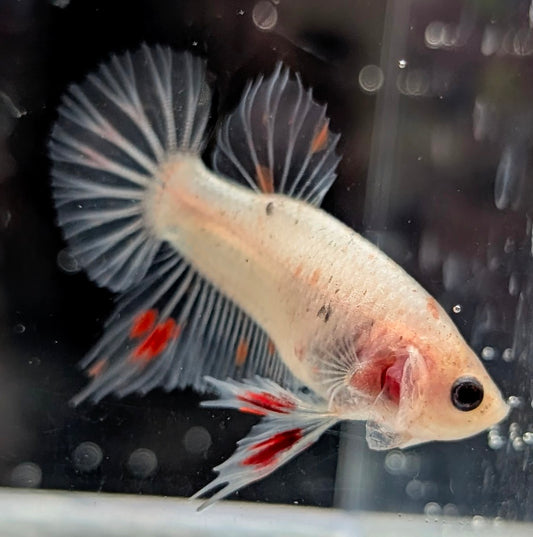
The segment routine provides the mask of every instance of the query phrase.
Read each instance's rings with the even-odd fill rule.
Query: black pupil
[[[478,407],[482,401],[484,393],[481,383],[476,379],[472,377],[463,377],[456,380],[452,388],[451,395],[452,402],[456,408],[462,411],[469,411]]]

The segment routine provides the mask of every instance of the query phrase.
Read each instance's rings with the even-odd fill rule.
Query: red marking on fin
[[[235,354],[235,366],[242,366],[245,362],[248,355],[249,347],[249,342],[245,338],[241,338],[237,346]]]
[[[270,356],[271,356],[275,353],[276,349],[274,342],[269,338],[267,345],[267,350]]]
[[[267,411],[272,411],[284,414],[287,414],[295,408],[295,404],[288,399],[277,397],[267,392],[263,392],[257,393],[248,391],[243,395],[238,395],[237,398],[241,401],[248,403],[250,403]],[[260,410],[248,409],[248,413],[255,413],[260,412]]]
[[[130,338],[138,338],[144,335],[148,332],[154,327],[157,317],[157,311],[154,309],[149,309],[137,315],[134,320],[130,332]]]
[[[256,177],[260,188],[262,192],[267,193],[274,193],[274,183],[272,170],[265,166],[258,164],[256,167]]]
[[[312,140],[311,145],[311,152],[314,153],[324,150],[326,148],[328,139],[328,134],[329,120],[326,120],[321,128],[315,135]]]
[[[241,407],[237,409],[242,413],[246,413],[254,415],[262,416],[266,416],[267,412],[264,411],[259,409],[248,407]]]
[[[176,337],[179,335],[179,331],[174,320],[170,318],[165,321],[157,325],[151,332],[139,345],[133,352],[132,357],[134,361],[149,362],[163,352],[171,339]]]
[[[94,363],[88,370],[87,373],[89,377],[93,378],[99,376],[102,372],[106,364],[107,360],[103,358]]]
[[[286,431],[280,432],[267,439],[257,443],[250,448],[256,452],[251,455],[242,461],[242,465],[267,466],[276,460],[277,456],[291,447],[303,437],[301,428],[296,428]]]

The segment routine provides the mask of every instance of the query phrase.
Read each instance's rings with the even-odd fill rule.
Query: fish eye
[[[483,400],[484,392],[483,387],[477,379],[473,377],[459,377],[454,383],[451,390],[451,399],[453,404],[458,410],[465,411],[469,411],[473,410],[479,406]]]

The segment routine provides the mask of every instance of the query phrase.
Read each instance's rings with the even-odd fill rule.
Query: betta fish
[[[60,226],[73,256],[96,284],[119,294],[116,307],[107,322],[103,336],[81,363],[91,382],[73,399],[74,405],[86,400],[96,402],[108,395],[145,394],[155,388],[170,390],[191,386],[200,393],[214,391],[221,397],[203,405],[235,409],[261,418],[227,461],[214,469],[219,475],[194,496],[212,495],[209,503],[269,474],[310,446],[328,429],[341,420],[366,420],[366,439],[371,449],[403,448],[434,440],[449,441],[473,436],[505,418],[509,409],[483,366],[442,307],[412,277],[362,236],[319,208],[336,177],[338,135],[331,132],[325,106],[317,103],[298,75],[278,64],[271,75],[249,82],[236,109],[216,123],[216,139],[208,167],[203,160],[210,116],[211,94],[205,62],[187,52],[143,45],[140,49],[113,57],[64,94],[50,141],[53,196]]]

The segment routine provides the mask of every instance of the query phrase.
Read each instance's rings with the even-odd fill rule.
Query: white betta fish
[[[367,240],[317,207],[336,177],[338,135],[331,134],[325,106],[318,105],[299,79],[279,64],[271,76],[249,83],[236,110],[219,124],[211,171],[202,160],[211,98],[204,62],[188,53],[177,53],[167,48],[144,46],[134,52],[114,57],[65,94],[50,141],[54,197],[59,221],[71,251],[93,281],[122,295],[101,339],[82,363],[92,381],[73,401],[98,400],[109,394],[145,393],[158,386],[166,390],[191,386],[200,392],[215,388],[222,397],[204,406],[233,408],[263,417],[228,460],[215,469],[220,475],[194,496],[215,492],[209,503],[267,475],[315,442],[322,433],[341,420],[366,420],[368,446],[374,449],[400,448],[434,440],[455,440],[474,435],[505,418],[508,410],[500,392],[443,309],[420,285]]]

